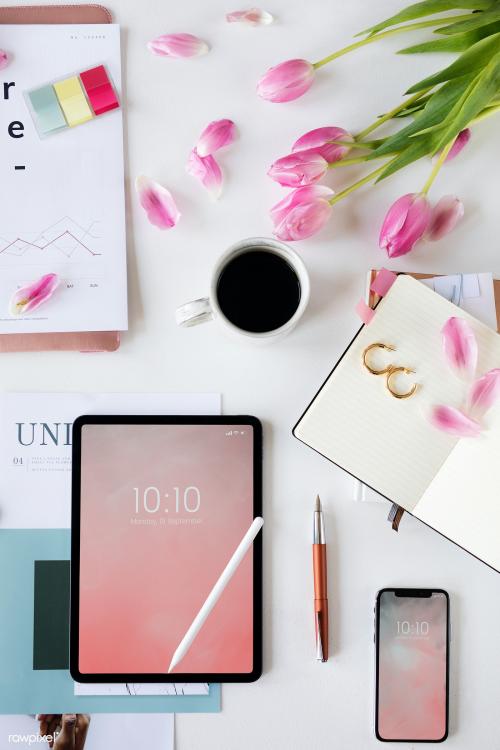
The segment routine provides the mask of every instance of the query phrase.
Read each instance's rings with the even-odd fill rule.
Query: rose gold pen
[[[316,638],[316,657],[318,661],[326,662],[328,658],[328,609],[327,586],[327,574],[326,541],[322,508],[319,496],[317,496],[314,514],[313,537],[313,558],[314,592],[315,628]]]

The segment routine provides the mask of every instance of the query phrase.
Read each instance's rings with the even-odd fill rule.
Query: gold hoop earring
[[[395,347],[382,343],[374,343],[365,348],[362,359],[364,367],[373,375],[380,375],[389,374],[393,366],[389,364],[387,367],[381,370],[376,370],[369,365],[367,361],[367,356],[370,351],[376,348],[378,348],[389,351],[394,351],[397,349]]]
[[[413,383],[409,391],[404,393],[399,392],[394,390],[391,386],[391,377],[399,372],[403,373],[407,375],[415,373],[415,371],[409,368],[403,367],[397,367],[391,366],[386,376],[386,387],[389,392],[394,398],[401,399],[405,399],[409,398],[415,394],[419,384]]]

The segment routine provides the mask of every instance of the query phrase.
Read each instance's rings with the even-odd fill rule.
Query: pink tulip
[[[326,173],[328,169],[328,162],[311,148],[310,150],[296,152],[281,158],[274,162],[268,171],[268,176],[283,186],[298,187],[309,185],[319,181]]]
[[[471,131],[468,127],[459,133],[456,138],[451,148],[446,157],[445,162],[447,162],[453,159],[460,153],[470,140],[471,136]]]
[[[208,44],[203,40],[189,33],[181,33],[177,34],[167,34],[161,35],[146,44],[148,48],[155,55],[177,58],[186,58],[200,56],[206,54],[209,50]]]
[[[496,368],[491,370],[474,382],[471,387],[468,398],[468,412],[475,418],[481,418],[486,412],[500,396],[500,369]]]
[[[395,258],[409,253],[417,242],[422,238],[429,224],[431,209],[427,198],[421,194],[410,193],[399,198],[390,208],[384,220],[380,234],[379,243],[380,248],[386,250],[388,257]]]
[[[25,286],[16,291],[11,299],[10,306],[12,315],[20,315],[30,312],[34,310],[51,298],[59,284],[59,277],[54,272],[43,276],[35,282]]]
[[[203,157],[198,154],[195,147],[191,152],[187,162],[186,169],[189,174],[199,180],[211,195],[215,199],[219,198],[222,190],[222,182],[223,178],[221,169],[214,157],[210,155]]]
[[[329,200],[333,194],[332,190],[326,186],[314,185],[299,188],[293,191],[271,209],[271,216],[274,226],[274,233],[277,238],[288,241],[301,240],[319,232],[327,222],[330,217],[332,210]]]
[[[336,162],[343,158],[350,150],[349,146],[339,145],[330,141],[354,141],[352,135],[342,128],[331,126],[326,126],[309,131],[300,137],[292,146],[292,152],[307,150],[313,150],[322,156],[327,162],[332,163]]]
[[[236,137],[236,127],[233,121],[229,119],[222,119],[210,122],[199,137],[196,147],[197,154],[201,157],[205,157],[214,153],[221,148],[232,143]]]
[[[163,186],[151,179],[145,176],[141,176],[136,179],[136,190],[138,194],[140,203],[146,213],[150,223],[161,229],[168,229],[174,227],[177,223],[181,215],[178,209],[171,193]]]
[[[257,85],[257,92],[260,97],[268,101],[280,103],[294,100],[298,98],[308,91],[312,84],[314,79],[314,66],[309,62],[303,59],[292,59],[279,64],[269,69],[260,79]]]
[[[481,431],[481,425],[475,420],[466,415],[459,410],[453,407],[443,405],[433,406],[429,417],[432,424],[440,430],[457,437],[475,437],[479,435]]]
[[[437,241],[450,232],[451,232],[464,215],[464,207],[462,202],[455,196],[448,195],[442,197],[432,209],[430,220],[426,233],[426,239],[433,241]]]
[[[268,25],[273,23],[274,17],[268,12],[259,8],[252,8],[247,10],[234,11],[226,14],[226,21],[229,23],[233,23],[238,22],[253,26],[262,25]]]
[[[445,357],[449,366],[456,375],[465,380],[470,380],[474,377],[476,370],[478,358],[478,347],[475,335],[470,325],[464,318],[454,317],[450,317],[442,328],[443,348]]]
[[[10,61],[8,53],[4,50],[0,49],[0,70],[1,70],[7,67]]]

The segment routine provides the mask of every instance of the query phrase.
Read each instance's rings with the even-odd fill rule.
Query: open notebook
[[[492,330],[409,276],[399,276],[386,296],[379,304],[372,323],[362,327],[295,427],[294,435],[339,466],[500,572],[500,406],[493,407],[483,420],[485,428],[480,437],[458,439],[437,430],[428,421],[426,411],[434,404],[462,405],[466,390],[464,384],[451,373],[445,361],[442,349],[441,328],[451,316],[459,316],[468,320],[476,335],[479,350],[478,373],[482,374],[500,364],[500,336]],[[421,386],[412,398],[403,401],[391,397],[386,390],[384,378],[370,375],[362,364],[363,350],[376,341],[396,346],[388,361],[417,370],[413,379]]]

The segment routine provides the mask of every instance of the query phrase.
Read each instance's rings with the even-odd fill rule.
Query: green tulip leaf
[[[489,63],[492,57],[500,48],[500,33],[497,33],[480,40],[474,44],[457,58],[452,64],[435,74],[430,76],[411,87],[406,93],[411,94],[450,80],[475,72],[479,70]]]
[[[500,7],[492,10],[473,14],[470,19],[454,23],[435,29],[434,33],[444,35],[452,35],[470,31],[486,26],[500,20]]]
[[[468,49],[474,44],[484,38],[493,34],[500,32],[500,22],[483,26],[474,30],[439,39],[435,39],[415,45],[399,50],[398,54],[409,54],[433,52],[462,52]]]
[[[385,140],[383,144],[372,152],[368,158],[376,158],[391,153],[398,152],[412,143],[412,137],[426,128],[442,124],[447,115],[471,84],[472,76],[466,76],[460,79],[456,79],[445,84],[434,93],[430,97],[422,110],[416,114],[414,121]]]
[[[372,35],[389,27],[402,23],[422,18],[429,15],[433,15],[442,12],[454,10],[485,10],[490,8],[492,4],[492,0],[425,0],[409,6],[396,14],[377,24],[357,34],[357,36]]]

